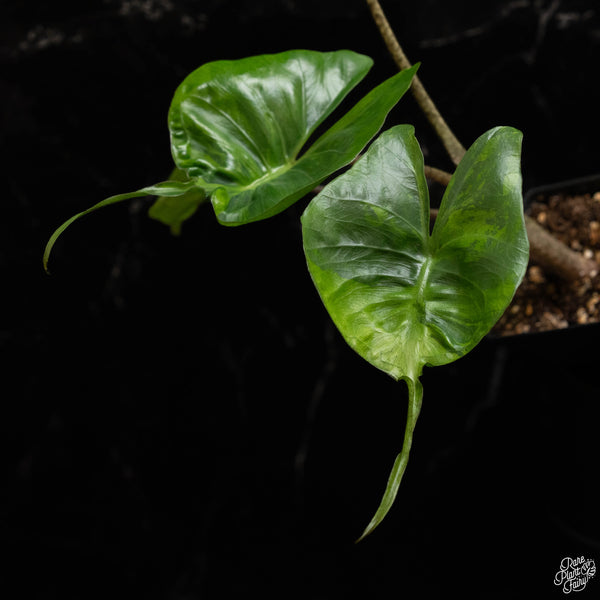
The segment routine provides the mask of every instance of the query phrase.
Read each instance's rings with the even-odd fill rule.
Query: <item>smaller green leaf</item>
[[[371,58],[346,50],[325,53],[305,50],[294,50],[276,54],[256,56],[238,60],[207,63],[189,75],[176,91],[169,113],[172,152],[176,165],[209,194],[217,218],[221,224],[232,226],[246,224],[276,215],[304,196],[334,172],[349,164],[380,129],[388,113],[409,87],[417,66],[393,76],[370,92],[336,124],[322,135],[304,154],[300,154],[311,135],[367,73],[372,64]]]
[[[304,50],[295,50],[277,54],[256,56],[238,60],[207,63],[189,75],[177,89],[169,111],[169,125],[172,153],[177,167],[173,180],[130,193],[111,197],[72,217],[56,230],[46,246],[43,261],[46,270],[51,249],[61,233],[77,219],[100,208],[125,200],[150,194],[160,196],[148,212],[150,216],[170,226],[173,233],[178,234],[182,225],[209,195],[219,223],[230,225],[238,225],[264,219],[279,213],[301,198],[334,172],[350,163],[379,130],[387,114],[409,87],[417,66],[396,75],[373,90],[316,142],[310,150],[298,157],[308,139],[373,66],[370,58],[348,50],[324,53]]]
[[[174,163],[190,176],[206,183],[235,188],[245,188],[289,165],[310,135],[369,71],[373,62],[369,57],[350,51],[320,52],[305,50],[293,50],[274,54],[268,54],[233,60],[222,60],[206,63],[188,75],[176,90],[169,112],[169,125]]]
[[[181,196],[174,197],[170,196],[160,196],[150,208],[148,213],[150,217],[161,222],[170,227],[172,233],[176,236],[180,234],[183,222],[187,220],[197,211],[199,207],[207,198],[205,190],[194,185]],[[190,182],[185,172],[175,167],[169,178],[170,181]]]
[[[84,216],[101,208],[127,200],[152,195],[166,197],[174,197],[181,196],[194,187],[194,183],[190,181],[186,182],[166,181],[149,186],[133,192],[112,196],[103,200],[84,211],[76,214],[70,218],[57,228],[51,236],[46,245],[43,257],[43,266],[45,271],[48,272],[48,262],[52,249],[60,235],[75,221]]]

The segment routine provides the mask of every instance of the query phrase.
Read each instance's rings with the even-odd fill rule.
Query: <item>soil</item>
[[[600,322],[600,277],[571,283],[557,278],[531,260],[526,274],[511,303],[492,331],[496,335],[502,336],[567,328],[574,325]],[[541,225],[574,250],[600,262],[600,192],[582,194],[554,194],[547,197],[536,196],[525,211]]]

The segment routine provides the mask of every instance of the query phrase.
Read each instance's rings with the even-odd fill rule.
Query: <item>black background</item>
[[[306,200],[268,221],[233,229],[220,227],[206,205],[177,238],[145,215],[149,203],[141,200],[100,211],[75,224],[56,245],[49,277],[42,272],[41,255],[48,236],[64,219],[109,195],[134,190],[167,178],[171,168],[166,115],[173,91],[188,72],[208,61],[297,48],[328,50],[347,48],[370,55],[376,62],[361,92],[396,72],[362,1],[97,0],[84,2],[3,0],[1,12],[2,206],[0,260],[3,287],[0,344],[2,376],[0,536],[10,558],[0,563],[7,598],[88,599],[121,597],[172,600],[243,597],[327,599],[382,596],[417,598],[509,598],[562,596],[552,579],[564,555],[600,559],[598,500],[594,486],[598,465],[598,329],[501,342],[488,340],[455,364],[425,371],[425,397],[410,463],[396,505],[378,531],[360,545],[352,544],[374,512],[403,434],[406,390],[353,355],[330,323],[304,267],[299,221]],[[598,172],[598,72],[600,21],[597,1],[423,1],[383,3],[411,60],[422,62],[420,76],[463,143],[468,144],[491,126],[512,125],[524,130],[523,173],[525,188]],[[408,94],[391,114],[388,124],[414,122],[428,164],[448,169],[451,165]],[[595,578],[584,592],[591,598],[600,583]]]

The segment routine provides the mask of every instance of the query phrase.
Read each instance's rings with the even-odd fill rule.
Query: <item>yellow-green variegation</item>
[[[362,536],[369,534],[382,520],[394,501],[407,461],[422,398],[421,375],[423,367],[447,364],[469,352],[495,324],[509,303],[524,274],[528,259],[528,245],[523,216],[520,165],[521,131],[508,127],[498,127],[485,133],[469,148],[447,187],[431,235],[429,224],[429,199],[424,170],[423,157],[411,126],[399,125],[383,133],[356,164],[325,187],[309,204],[302,218],[304,247],[310,274],[331,317],[350,346],[372,364],[396,379],[405,379],[409,388],[409,408],[403,449],[396,459],[381,505]]]

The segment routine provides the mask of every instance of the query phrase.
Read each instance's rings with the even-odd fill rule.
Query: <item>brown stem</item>
[[[582,277],[595,277],[600,267],[596,262],[585,258],[558,240],[531,218],[525,214],[525,222],[530,245],[530,258],[545,268],[564,279],[574,281]],[[465,149],[450,129],[426,91],[419,79],[415,76],[412,83],[411,90],[421,109],[433,127],[453,162],[457,165],[465,154]],[[378,0],[366,0],[374,20],[391,55],[401,70],[411,66],[388,21]],[[426,167],[429,178],[446,185],[452,175],[431,167]]]
[[[412,81],[411,90],[421,109],[439,137],[454,164],[458,165],[466,151],[445,121],[419,79],[416,75]],[[395,35],[380,5],[378,0],[366,0],[372,14],[373,18],[392,57],[400,69],[403,70],[411,67],[411,63],[406,56]]]
[[[437,168],[425,165],[424,169],[426,178],[436,182],[442,185],[447,186],[449,183],[452,176],[451,174],[447,172]]]
[[[599,266],[595,261],[585,258],[580,254],[570,249],[537,223],[533,218],[525,215],[525,222],[530,245],[530,259],[549,271],[568,281],[574,281],[584,278],[594,278],[598,273]]]

